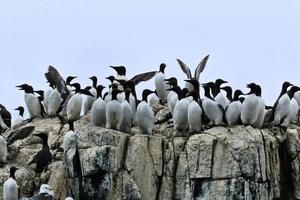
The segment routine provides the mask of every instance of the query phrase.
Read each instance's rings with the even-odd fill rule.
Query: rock
[[[37,192],[41,183],[47,183],[55,189],[55,199],[64,199],[67,195],[76,199],[125,199],[150,199],[187,199],[300,199],[300,127],[292,124],[285,133],[277,128],[257,130],[250,126],[214,127],[193,135],[189,133],[174,131],[172,123],[168,118],[168,109],[159,104],[155,104],[156,122],[153,135],[141,135],[136,127],[132,127],[132,134],[126,134],[118,131],[92,126],[88,114],[75,122],[75,132],[69,131],[68,125],[62,125],[59,119],[55,118],[36,119],[20,128],[28,126],[35,126],[33,133],[9,146],[7,163],[0,170],[0,185],[8,178],[9,167],[14,166],[21,168],[16,172],[16,179],[21,190],[21,197],[28,197]],[[42,147],[41,140],[33,135],[42,131],[48,133],[53,160],[49,166],[49,170],[40,174],[35,173],[34,166],[27,166],[33,155]],[[13,130],[9,129],[3,134],[6,138]]]

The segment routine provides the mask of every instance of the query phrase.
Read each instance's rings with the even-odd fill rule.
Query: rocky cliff
[[[9,169],[12,165],[20,167],[15,175],[23,197],[27,197],[37,192],[40,184],[47,183],[54,188],[57,199],[63,199],[67,195],[72,196],[76,199],[141,199],[145,200],[172,199],[300,199],[300,126],[291,126],[285,133],[276,128],[269,130],[265,129],[261,130],[243,126],[225,127],[215,127],[207,129],[201,133],[193,134],[186,132],[176,132],[166,117],[168,113],[161,107],[156,107],[156,123],[153,135],[141,135],[135,127],[131,135],[113,130],[92,126],[89,119],[89,115],[83,117],[75,123],[75,133],[67,133],[68,126],[60,123],[59,119],[55,118],[37,119],[19,129],[30,126],[35,127],[32,133],[27,138],[17,141],[10,146],[8,162],[0,171],[0,185],[8,176]],[[41,149],[41,140],[32,134],[43,131],[50,133],[48,142],[53,155],[53,160],[48,171],[38,174],[34,172],[34,166],[27,166],[34,154]],[[63,151],[63,137],[66,133],[73,134],[73,144]],[[3,134],[7,136],[14,130],[8,130]]]

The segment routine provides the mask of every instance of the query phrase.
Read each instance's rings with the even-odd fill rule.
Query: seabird
[[[97,91],[97,99],[93,104],[91,110],[91,121],[94,126],[100,126],[105,127],[106,123],[106,104],[104,100],[102,98],[102,92],[105,87],[102,85],[98,85],[96,89]]]
[[[208,55],[204,57],[198,65],[195,70],[194,76],[192,76],[190,68],[182,61],[179,59],[177,59],[177,61],[181,68],[184,73],[186,74],[188,80],[189,79],[194,79],[199,81],[200,75],[203,71],[204,70],[209,57],[209,55]],[[193,91],[194,89],[190,83],[188,82],[186,82],[185,87],[189,89],[189,91]]]
[[[82,98],[81,94],[90,95],[88,96],[93,96],[88,89],[81,89],[81,87],[79,83],[74,83],[70,85],[74,87],[75,87],[75,93],[69,100],[67,104],[67,116],[70,130],[73,130],[74,132],[74,121],[78,120],[80,117],[81,110],[82,104]]]
[[[160,101],[159,96],[158,98],[157,93],[155,90],[155,92],[149,95],[148,98],[148,104],[151,106],[155,104],[158,104]]]
[[[17,108],[13,110],[18,110],[19,112],[19,114],[16,118],[13,123],[13,129],[15,129],[25,124],[26,122],[24,119],[23,115],[24,113],[24,107],[22,106],[20,106]]]
[[[61,99],[61,94],[59,92],[57,88],[56,88],[52,90],[50,94],[49,93],[47,100],[48,98],[46,105],[44,100],[44,104],[46,108],[48,116],[54,117],[55,116],[56,116],[61,104],[63,101],[62,97]]]
[[[111,101],[112,86],[115,79],[115,77],[113,76],[109,76],[105,78],[108,79],[110,81],[109,88],[108,92],[105,94],[104,94],[103,98],[106,103],[109,103],[107,102]]]
[[[44,100],[44,91],[42,90],[37,90],[33,92],[36,93],[39,95],[38,97],[41,109],[41,115],[42,117],[46,116],[46,114],[43,102]]]
[[[202,118],[203,112],[200,105],[201,103],[201,101],[199,93],[199,81],[197,80],[184,80],[189,83],[192,84],[195,89],[195,90],[190,92],[188,95],[189,96],[193,97],[193,101],[189,104],[188,109],[188,118],[189,128],[191,132],[197,132],[201,131],[202,125]]]
[[[138,104],[136,114],[137,119],[137,124],[143,134],[152,134],[152,132],[154,124],[154,113],[150,106],[148,105],[147,100],[149,94],[153,93],[155,92],[148,89],[144,89],[142,93],[142,101]]]
[[[19,189],[17,184],[15,180],[15,172],[19,169],[14,166],[10,168],[10,177],[4,182],[3,189],[3,200],[18,200],[19,198]]]
[[[155,86],[157,94],[157,95],[161,101],[163,103],[167,101],[167,97],[169,92],[167,90],[169,87],[166,82],[165,80],[165,76],[164,71],[166,67],[166,64],[164,63],[163,62],[160,66],[159,72],[155,75]]]
[[[120,83],[116,80],[122,80],[127,81],[126,72],[126,68],[123,66],[109,66],[117,72],[117,77],[116,75],[114,82],[112,82],[119,85],[119,86],[118,85],[118,89],[121,91],[124,91],[124,89],[122,85],[120,85],[119,84]]]
[[[38,152],[35,155],[32,160],[28,165],[30,165],[34,163],[36,164],[36,172],[38,173],[42,173],[42,172],[47,170],[49,164],[51,163],[52,159],[52,155],[49,148],[48,143],[48,137],[47,133],[44,132],[37,134],[34,135],[40,137],[42,140],[42,149]]]
[[[232,91],[231,87],[227,86],[220,89],[227,90],[227,98],[232,102],[226,107],[225,112],[225,118],[228,125],[237,125],[240,119],[242,103],[240,100],[240,96],[244,94],[243,93],[241,90],[235,90],[233,99],[228,95],[233,92]]]
[[[182,90],[177,86],[170,89],[177,93],[178,100],[175,105],[172,116],[173,118],[174,125],[174,129],[179,131],[183,131],[187,129],[188,129],[188,112],[189,102],[187,98],[185,98],[188,91],[187,89],[187,93]],[[186,94],[184,94],[185,92]]]
[[[97,93],[97,89],[96,91],[97,85],[97,77],[95,76],[93,76],[88,79],[91,79],[93,83],[92,86],[89,91],[90,91],[90,92],[93,96],[94,97],[90,96],[87,96],[84,103],[84,115],[86,115],[88,111],[90,111],[93,104],[96,99]]]
[[[261,128],[263,126],[265,115],[265,103],[263,99],[261,97],[262,91],[260,86],[258,85],[256,85],[257,89],[257,94],[256,94],[258,99],[259,105],[258,103],[258,108],[259,110],[257,118],[254,124],[253,125],[254,128]]]
[[[114,129],[118,130],[120,128],[122,121],[123,114],[120,102],[117,99],[117,94],[120,93],[120,89],[119,91],[118,86],[119,85],[113,84],[112,92],[111,97],[112,95],[112,100],[107,103],[106,108],[106,128],[110,129]]]
[[[260,102],[258,96],[260,92],[259,89],[255,83],[254,83],[247,84],[247,87],[250,88],[250,92],[247,94],[246,95],[244,102],[242,103],[241,114],[241,118],[243,125],[247,126],[248,125],[254,125],[254,124],[257,120],[258,115],[260,111]]]
[[[228,83],[228,82],[221,79],[217,79],[215,82],[214,86],[214,90],[212,90],[213,96],[214,96],[214,100],[219,104],[225,109],[226,107],[230,102],[228,98],[222,93],[220,89],[222,84],[227,83]]]
[[[21,88],[18,90],[23,90],[25,91],[25,95],[24,96],[26,105],[31,118],[40,117],[41,115],[42,110],[39,98],[34,94],[34,90],[33,90],[32,86],[31,86],[27,84],[23,84],[15,87]]]
[[[132,109],[130,104],[129,103],[129,98],[131,93],[131,89],[130,88],[126,88],[125,93],[125,102],[124,100],[121,104],[122,113],[123,112],[121,125],[120,128],[121,131],[127,133],[131,133],[131,127],[134,120],[134,113]]]
[[[11,127],[11,115],[9,111],[1,104],[0,105],[0,134],[3,130],[4,131],[10,127]]]
[[[204,96],[205,95],[202,101],[202,106],[203,110],[208,118],[210,122],[209,124],[219,126],[217,125],[222,125],[223,121],[222,122],[223,117],[224,109],[221,105],[214,100],[210,94],[210,90],[214,91],[214,83],[212,82],[208,82],[210,83],[203,84],[203,87],[205,92]]]
[[[39,193],[30,198],[26,199],[27,200],[54,200],[54,191],[52,187],[51,187],[47,184],[42,184],[40,187]]]
[[[170,88],[166,90],[170,92],[169,93],[167,97],[167,99],[168,107],[172,115],[173,115],[174,108],[176,104],[176,103],[178,100],[178,96],[176,92],[171,89],[171,88],[175,88],[176,87],[175,91],[176,90],[181,91],[181,89],[178,85],[177,83],[177,79],[174,77],[170,77],[172,78],[166,79],[165,80],[168,85],[170,85]]]

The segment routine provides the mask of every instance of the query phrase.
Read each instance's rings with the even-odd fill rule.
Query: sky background
[[[263,89],[263,97],[267,104],[272,104],[280,91],[282,82],[288,80],[295,84],[300,84],[300,0],[285,1],[277,0],[235,0],[221,1],[209,0],[205,1],[195,0],[186,1],[166,0],[141,1],[137,0],[118,1],[80,0],[49,0],[32,1],[0,0],[0,103],[4,104],[11,112],[14,117],[18,113],[12,110],[20,105],[25,106],[23,92],[18,90],[14,87],[23,83],[32,84],[35,89],[44,89],[48,87],[44,75],[49,65],[55,66],[63,76],[74,75],[79,76],[76,80],[84,86],[92,84],[88,77],[95,75],[99,78],[101,84],[107,85],[108,81],[104,77],[116,74],[108,65],[126,65],[129,78],[138,73],[158,69],[161,62],[167,63],[166,76],[175,76],[182,81],[185,77],[176,61],[176,57],[182,59],[193,71],[199,62],[205,55],[211,54],[206,68],[201,77],[201,82],[210,81],[220,78],[226,79],[233,88],[241,88],[244,92],[248,91],[245,87],[246,83],[255,82],[261,85]],[[138,85],[138,92],[146,87],[154,89],[154,80]],[[28,116],[27,110],[24,115]]]

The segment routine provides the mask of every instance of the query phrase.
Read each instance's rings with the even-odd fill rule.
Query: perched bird
[[[300,91],[300,88],[297,86],[292,86],[290,90],[287,93],[287,94],[290,99],[289,105],[288,108],[288,113],[281,121],[283,122],[279,125],[281,125],[281,127],[287,128],[292,122],[297,121],[297,119],[299,108],[298,104],[294,96],[297,91]]]
[[[202,118],[203,112],[199,103],[200,102],[201,104],[201,101],[199,93],[199,81],[197,80],[184,80],[187,82],[191,83],[193,86],[195,90],[191,91],[188,95],[193,97],[193,101],[189,104],[188,109],[188,118],[189,128],[191,132],[197,132],[201,131],[202,125]]]
[[[34,94],[34,90],[33,90],[32,86],[31,86],[27,84],[23,84],[15,87],[21,88],[18,90],[23,90],[25,91],[25,95],[24,96],[26,105],[31,118],[41,117],[42,110],[39,98]]]
[[[225,111],[225,118],[228,125],[235,125],[239,123],[240,119],[242,103],[240,97],[244,93],[240,90],[235,90],[233,99],[228,96],[227,96],[231,102],[226,108]],[[220,89],[230,88],[230,89],[227,90],[227,95],[230,94],[230,90],[232,94],[232,89],[228,86]]]
[[[53,83],[49,83],[49,88],[45,91],[44,98],[44,104],[46,113],[49,115],[48,110],[48,100],[51,93],[55,88]]]
[[[173,91],[174,90],[170,88],[176,88],[175,91],[176,89],[179,93],[179,89],[181,92],[181,88],[180,88],[177,83],[177,79],[174,77],[172,77],[168,79],[165,79],[166,83],[171,87],[168,89],[167,89],[169,92],[167,98],[168,107],[172,115],[173,113],[173,111],[177,101],[178,101],[178,97],[177,92]]]
[[[183,90],[179,90],[181,89],[177,86],[170,89],[177,93],[178,100],[175,105],[172,116],[173,118],[174,125],[174,129],[179,131],[183,131],[187,129],[188,129],[188,112],[189,102],[187,98],[185,98],[186,96],[186,94],[188,91],[184,93]]]
[[[204,95],[205,95],[202,101],[202,108],[210,122],[208,123],[211,125],[222,125],[223,121],[222,119],[223,119],[224,108],[218,103],[214,100],[210,94],[210,90],[213,90],[214,84],[213,82],[208,82],[210,83],[203,84],[204,91],[205,91]]]
[[[73,130],[74,132],[74,121],[78,120],[80,117],[81,110],[82,104],[82,98],[81,94],[83,94],[93,96],[88,89],[81,89],[81,87],[79,83],[74,83],[70,85],[74,87],[75,87],[75,93],[69,100],[67,106],[67,117],[69,125],[70,130]]]
[[[11,127],[11,115],[9,111],[1,104],[0,105],[0,134],[3,130],[4,131],[10,127]]]
[[[166,64],[164,63],[163,62],[160,66],[159,72],[155,75],[155,86],[157,94],[157,95],[161,101],[163,103],[167,101],[168,92],[167,90],[169,87],[166,82],[165,80],[165,76],[164,71],[166,67]]]
[[[126,72],[126,68],[123,66],[109,66],[117,72],[117,75],[114,80],[113,83],[118,84],[120,83],[116,80],[122,80],[127,81]],[[122,85],[119,85],[118,88],[120,91],[124,91],[124,89]]]
[[[109,76],[105,78],[108,79],[110,82],[109,87],[109,91],[105,94],[104,94],[103,98],[106,103],[107,103],[111,100],[111,96],[113,83],[115,79],[115,77],[113,76]]]
[[[89,92],[94,96],[87,96],[84,103],[84,115],[87,114],[88,111],[90,111],[93,104],[96,99],[97,93],[97,89],[96,91],[97,85],[97,77],[95,76],[93,76],[88,79],[91,79],[93,83],[91,89],[90,87]]]
[[[261,95],[260,86],[259,89],[255,83],[251,83],[246,85],[248,86],[246,87],[250,88],[250,92],[247,94],[246,95],[244,102],[242,103],[241,114],[241,118],[243,125],[247,126],[248,125],[252,125],[252,126],[256,123],[260,110],[260,102],[258,97],[260,93]]]
[[[160,100],[158,96],[157,97],[157,93],[155,90],[155,92],[149,95],[148,98],[148,104],[151,106],[160,102]]]
[[[136,114],[137,119],[137,124],[138,126],[141,130],[143,134],[152,134],[152,132],[154,124],[154,113],[150,106],[148,105],[147,100],[148,94],[149,96],[152,92],[153,93],[155,92],[148,89],[144,89],[142,93],[142,101],[138,104]]]
[[[19,169],[14,166],[10,168],[10,177],[4,182],[3,189],[3,200],[18,200],[19,198],[19,191],[18,186],[15,180],[15,172]]]
[[[120,124],[120,129],[122,132],[131,133],[131,128],[134,118],[134,113],[129,103],[129,97],[131,93],[131,89],[129,88],[128,87],[125,91],[125,102],[124,100],[121,104],[122,113],[123,111],[121,126]]]
[[[16,118],[13,123],[13,129],[15,129],[25,124],[26,122],[23,116],[24,114],[24,107],[22,106],[20,106],[17,108],[13,110],[18,110],[19,112],[19,114]]]
[[[33,92],[39,95],[38,97],[41,109],[41,115],[42,117],[46,116],[46,114],[43,101],[44,101],[44,91],[42,90],[37,90]]]
[[[44,100],[44,104],[46,108],[48,116],[54,117],[55,116],[56,116],[59,109],[63,100],[61,97],[61,95],[58,90],[59,89],[55,88],[50,93],[47,98],[47,102],[46,105]],[[46,101],[46,98],[45,99]]]
[[[54,195],[53,188],[51,187],[47,184],[42,184],[40,187],[39,193],[35,195],[34,196],[27,199],[25,200],[54,200]]]
[[[97,98],[95,102],[93,104],[91,110],[91,121],[94,126],[100,126],[105,127],[106,123],[106,104],[104,100],[102,98],[102,92],[105,87],[101,85],[98,85],[96,89],[97,91]]]
[[[214,100],[219,104],[225,109],[226,107],[230,102],[230,100],[222,93],[220,89],[222,84],[226,83],[228,82],[221,79],[218,79],[215,81],[214,88],[212,91],[213,97],[214,95]]]
[[[114,129],[118,130],[120,127],[122,122],[123,114],[123,110],[122,110],[120,102],[117,99],[117,95],[120,91],[118,88],[118,86],[114,84],[112,90],[112,100],[107,103],[106,108],[106,128],[110,129]]]
[[[7,150],[7,143],[5,139],[1,134],[0,137],[0,167],[5,163],[6,163],[8,151]]]
[[[47,133],[43,132],[42,133],[36,134],[34,135],[40,137],[42,140],[42,149],[38,152],[36,154],[33,158],[31,162],[27,165],[30,165],[34,163],[36,164],[36,172],[38,173],[42,173],[42,172],[47,170],[48,165],[51,163],[52,159],[52,155],[49,148],[48,143],[48,137]]]
[[[257,95],[256,93],[258,100],[259,104],[258,105],[258,111],[259,109],[258,113],[257,118],[254,124],[253,125],[254,128],[262,128],[264,122],[265,114],[265,103],[263,99],[261,97],[262,91],[260,86],[258,85],[256,85],[257,89]]]
[[[198,65],[195,70],[194,76],[192,76],[190,68],[182,61],[179,59],[177,59],[177,61],[181,68],[184,73],[186,74],[188,80],[189,79],[194,79],[199,81],[200,75],[204,70],[209,57],[209,55],[208,55],[204,57]],[[188,82],[186,82],[185,87],[189,89],[189,91],[193,91],[194,89],[192,85]]]

